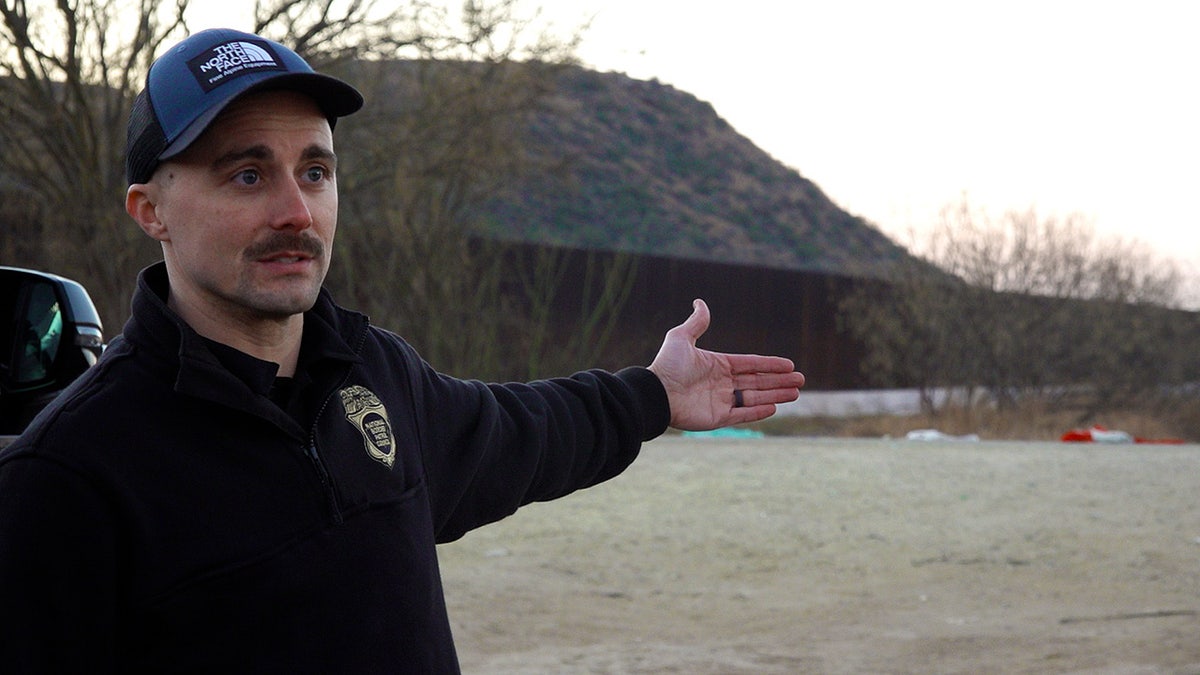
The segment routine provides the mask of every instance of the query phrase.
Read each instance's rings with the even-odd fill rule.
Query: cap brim
[[[364,100],[360,92],[350,85],[336,78],[318,73],[285,73],[266,78],[238,92],[227,100],[213,105],[185,128],[166,148],[159,156],[159,160],[165,160],[184,152],[230,104],[249,93],[271,90],[288,90],[306,94],[312,98],[331,122],[337,118],[349,115],[361,109]]]

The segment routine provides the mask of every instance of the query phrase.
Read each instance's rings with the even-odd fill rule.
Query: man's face
[[[263,320],[283,320],[312,307],[327,271],[336,227],[337,199],[332,134],[328,121],[311,99],[296,92],[274,91],[248,95],[234,102],[184,153],[160,165],[147,189],[158,231],[146,230],[162,242],[171,282],[171,303],[188,322],[200,312],[208,321],[250,323]]]

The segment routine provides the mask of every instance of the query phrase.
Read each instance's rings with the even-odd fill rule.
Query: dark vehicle
[[[0,266],[0,447],[9,444],[52,399],[98,359],[104,348],[102,323],[92,301],[83,286],[74,281],[55,275],[29,270]]]

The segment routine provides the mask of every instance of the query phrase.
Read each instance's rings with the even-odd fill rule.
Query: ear
[[[158,219],[157,208],[159,186],[153,183],[131,184],[127,190],[126,203],[126,211],[138,224],[148,236],[159,241],[169,241],[169,234],[165,225]]]

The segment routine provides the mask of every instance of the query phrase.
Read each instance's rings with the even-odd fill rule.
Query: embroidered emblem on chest
[[[363,437],[366,450],[371,457],[391,468],[395,460],[395,441],[390,424],[387,411],[378,397],[366,387],[355,385],[339,391],[348,421],[355,426]]]

